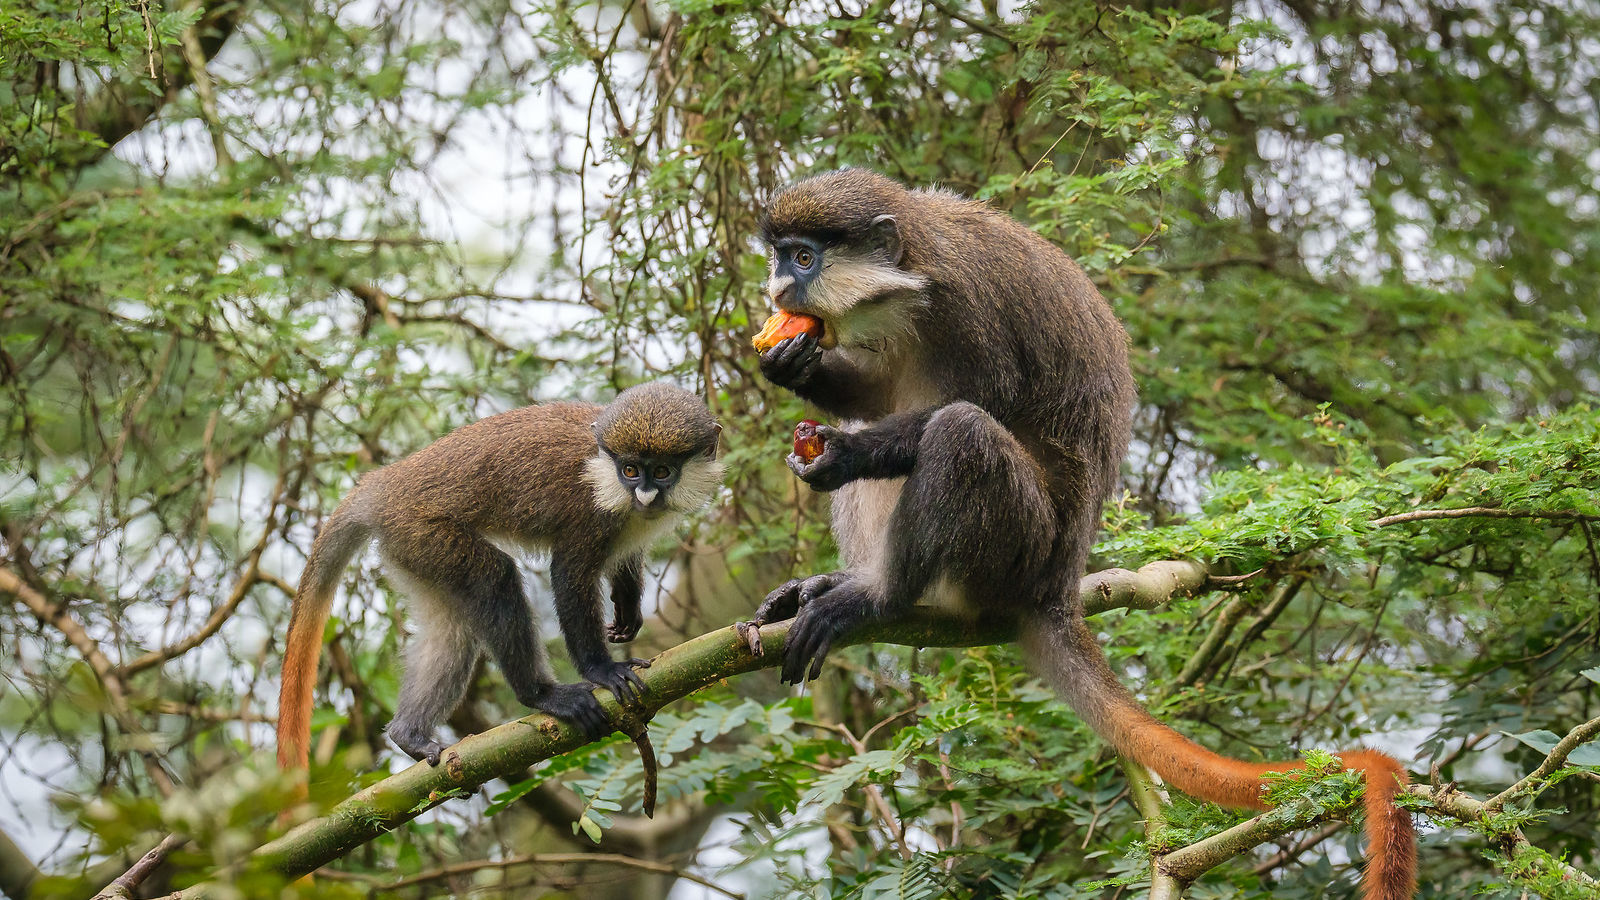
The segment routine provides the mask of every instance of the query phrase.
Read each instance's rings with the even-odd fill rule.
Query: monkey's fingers
[[[574,721],[589,741],[595,741],[609,734],[616,729],[614,724],[596,699],[592,707],[588,706],[580,708]]]
[[[791,579],[769,593],[758,608],[750,624],[757,628],[768,623],[786,620],[794,617],[799,609],[800,590],[806,579]]]
[[[783,341],[760,356],[760,364],[763,374],[771,381],[778,385],[791,388],[805,384],[811,379],[822,354],[822,349],[816,339],[803,334]]]
[[[812,655],[812,663],[807,680],[814,680],[820,677],[822,668],[831,649],[833,635],[830,629],[823,629],[818,644]]]
[[[806,680],[805,674],[813,656],[815,648],[820,641],[821,623],[818,616],[811,614],[812,607],[806,607],[797,617],[789,632],[780,679],[785,683],[800,685]]]
[[[625,685],[632,690],[636,705],[642,705],[647,688],[645,683],[637,673],[637,669],[650,667],[650,661],[643,659],[633,658],[625,661],[622,671],[625,680]]]
[[[642,707],[644,699],[645,684],[635,671],[636,668],[648,667],[649,661],[635,658],[620,662],[614,662],[603,668],[597,668],[584,676],[593,684],[608,690],[617,698],[619,703],[631,708]]]
[[[557,684],[550,687],[534,706],[539,709],[578,728],[589,742],[596,740],[616,730],[588,684]]]
[[[798,593],[798,605],[803,606],[808,605],[817,599],[823,596],[846,579],[846,572],[834,572],[812,576],[803,580]]]
[[[832,492],[855,479],[850,463],[845,462],[845,451],[840,441],[835,441],[828,444],[821,455],[808,463],[793,452],[786,457],[786,462],[793,473],[803,481],[813,490],[819,492]]]

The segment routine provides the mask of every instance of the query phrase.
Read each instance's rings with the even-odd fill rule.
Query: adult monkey
[[[1077,587],[1129,439],[1134,388],[1126,357],[1126,333],[1085,273],[1055,246],[1009,217],[947,192],[913,191],[866,170],[844,170],[800,181],[772,197],[760,226],[770,254],[769,295],[780,309],[821,318],[824,333],[794,336],[763,352],[763,374],[829,413],[854,422],[842,430],[821,426],[825,451],[809,463],[791,454],[788,465],[814,489],[833,492],[833,529],[848,568],[786,583],[767,597],[754,618],[757,624],[793,616],[781,676],[794,683],[816,677],[834,640],[867,620],[897,616],[921,599],[1017,619],[1026,656],[1093,729],[1117,749],[1191,795],[1236,807],[1262,808],[1263,774],[1303,768],[1301,762],[1250,763],[1213,754],[1155,720],[1117,680],[1084,618]],[[1364,771],[1369,842],[1364,888],[1366,900],[1406,900],[1415,888],[1415,837],[1409,814],[1392,803],[1407,777],[1397,761],[1373,750],[1339,753],[1343,766]]]

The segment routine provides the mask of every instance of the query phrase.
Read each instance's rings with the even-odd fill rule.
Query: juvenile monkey
[[[865,621],[899,616],[920,600],[1016,620],[1027,657],[1093,729],[1116,748],[1188,794],[1232,806],[1262,808],[1263,774],[1302,768],[1301,762],[1249,763],[1212,754],[1155,720],[1117,680],[1084,618],[1077,587],[1128,442],[1134,391],[1121,324],[1083,271],[1055,246],[1004,214],[946,192],[913,190],[863,170],[845,170],[800,181],[771,198],[761,227],[771,263],[767,291],[779,309],[822,319],[822,335],[800,333],[764,351],[759,362],[766,377],[847,423],[843,428],[819,427],[824,451],[811,462],[791,454],[789,466],[814,489],[833,492],[833,529],[847,568],[790,582],[771,593],[756,613],[756,624],[794,617],[784,652],[782,678],[793,683],[816,677],[834,640]],[[1343,765],[1365,772],[1369,843],[1364,892],[1368,900],[1406,900],[1415,887],[1415,844],[1411,817],[1392,803],[1407,777],[1398,762],[1374,750],[1339,753]]]
[[[278,761],[283,768],[307,766],[313,689],[323,632],[340,574],[354,555],[375,539],[388,577],[405,593],[419,632],[409,646],[400,697],[387,735],[409,756],[437,765],[443,748],[434,730],[459,702],[482,650],[492,655],[520,702],[575,724],[592,740],[612,728],[591,687],[606,687],[623,703],[638,703],[643,685],[635,670],[646,660],[614,661],[604,642],[631,642],[641,626],[641,569],[644,551],[682,515],[707,503],[722,482],[723,466],[716,458],[720,427],[698,396],[659,381],[627,389],[608,405],[557,403],[519,408],[463,427],[399,461],[364,476],[317,534],[292,605],[279,704]],[[500,545],[549,552],[554,604],[570,657],[587,684],[557,684],[549,671],[517,566]],[[600,590],[601,578],[609,580],[614,616],[609,630],[604,628]]]

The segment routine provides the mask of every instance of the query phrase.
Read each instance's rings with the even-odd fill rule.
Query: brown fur
[[[595,424],[608,448],[618,453],[693,455],[691,462],[715,476],[721,469],[713,460],[718,429],[705,405],[692,394],[667,385],[644,385],[623,393],[610,405],[555,403],[512,410],[463,427],[397,462],[366,475],[326,521],[314,544],[293,603],[286,646],[278,721],[278,760],[284,768],[304,768],[308,760],[311,707],[323,632],[341,571],[371,538],[376,540],[392,581],[410,596],[413,617],[422,622],[390,735],[404,748],[418,745],[459,696],[481,647],[489,649],[521,701],[557,714],[581,705],[586,729],[597,724],[592,696],[552,683],[513,561],[498,545],[549,551],[557,611],[572,659],[585,676],[617,692],[615,664],[605,649],[598,584],[609,577],[619,623],[612,626],[612,641],[632,639],[623,613],[637,631],[640,557],[649,540],[695,504],[678,497],[652,517],[611,501],[592,477],[590,462],[601,454]],[[685,478],[681,487],[710,495],[717,477]],[[406,735],[396,736],[392,729],[406,724]]]
[[[803,180],[773,197],[761,224],[767,244],[800,236],[825,246],[823,271],[796,301],[795,311],[821,315],[843,339],[806,371],[786,362],[782,345],[762,357],[764,370],[831,414],[852,420],[853,471],[834,497],[834,528],[851,570],[788,584],[770,595],[757,620],[808,593],[797,624],[831,615],[834,634],[867,617],[893,615],[900,605],[954,591],[967,605],[1019,618],[1027,655],[1092,727],[1111,744],[1189,794],[1231,806],[1261,808],[1262,774],[1303,768],[1300,762],[1247,763],[1214,754],[1155,721],[1117,680],[1084,620],[1076,589],[1129,440],[1134,393],[1123,328],[1084,272],[1058,248],[1008,216],[945,191],[911,191],[870,171],[846,170]],[[1366,773],[1370,864],[1364,881],[1367,900],[1404,900],[1414,893],[1415,847],[1410,815],[1392,804],[1406,780],[1402,766],[1380,752],[1360,750],[1340,754],[1343,764]],[[849,280],[828,282],[827,261],[835,255],[862,260],[882,243],[884,216],[892,217],[902,268],[927,284],[920,294],[862,292],[843,299],[851,284],[890,283],[852,270]],[[893,327],[882,324],[886,306],[901,318]],[[820,294],[828,309],[810,304]]]

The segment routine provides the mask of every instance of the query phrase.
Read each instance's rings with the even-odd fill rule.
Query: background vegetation
[[[593,396],[663,373],[704,391],[726,427],[731,489],[654,565],[651,652],[744,616],[779,579],[830,565],[825,510],[778,463],[799,404],[759,378],[747,340],[767,311],[754,225],[762,197],[793,175],[850,163],[980,196],[1022,218],[1083,262],[1128,324],[1142,397],[1135,445],[1097,564],[1131,566],[1179,556],[1252,579],[1160,609],[1099,618],[1114,664],[1162,716],[1207,746],[1249,759],[1367,743],[1397,752],[1414,774],[1486,799],[1537,767],[1557,737],[1596,716],[1600,658],[1600,428],[1593,405],[1600,382],[1600,15],[1589,3],[1302,0],[1160,6],[980,0],[629,0],[617,3],[213,0],[0,1],[0,763],[0,889],[12,897],[84,897],[172,832],[190,838],[142,888],[158,894],[215,874],[269,837],[285,794],[266,756],[287,601],[317,523],[359,474],[476,417],[546,397]],[[703,692],[656,717],[664,802],[654,822],[638,817],[639,763],[621,738],[558,758],[496,800],[463,798],[346,856],[301,896],[801,896],[1121,897],[1149,889],[1147,838],[1124,771],[1074,716],[1024,675],[1011,648],[912,651],[880,645],[846,651],[805,696],[788,696],[764,673]],[[1596,896],[1600,753],[1591,743],[1493,817],[1469,826],[1420,803],[1422,896]],[[332,802],[396,763],[380,732],[395,699],[404,612],[370,565],[352,569],[328,635],[313,794]],[[1195,897],[1354,897],[1358,834],[1333,820],[1244,853],[1190,888]],[[1155,850],[1188,843],[1239,818],[1173,796]],[[522,714],[490,670],[452,724],[468,733]],[[236,882],[247,897],[277,895],[261,876]],[[1394,517],[1438,508],[1477,510],[1456,517]]]

